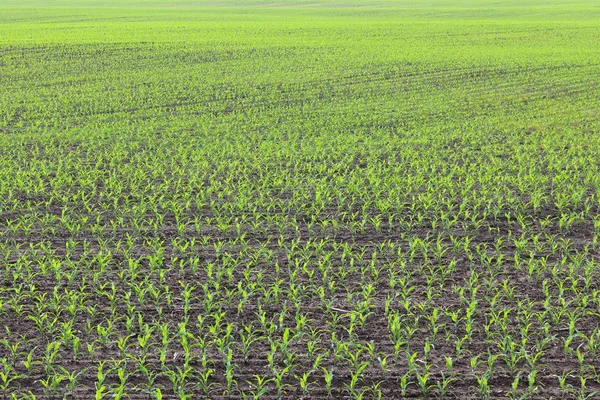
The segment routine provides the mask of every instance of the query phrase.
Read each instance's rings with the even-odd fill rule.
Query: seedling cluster
[[[598,9],[585,5],[486,5],[478,3],[412,8],[381,1],[373,5],[266,7],[260,1],[243,7],[183,5],[173,8],[158,0],[114,8],[72,3],[46,8],[0,6],[0,386],[0,397],[5,399],[390,398],[557,398],[590,399],[600,397],[600,140],[598,26]]]

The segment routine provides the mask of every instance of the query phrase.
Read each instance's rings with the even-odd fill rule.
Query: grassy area
[[[17,398],[389,398],[436,396],[446,398],[593,398],[600,393],[600,242],[600,85],[600,8],[595,1],[432,1],[320,2],[92,1],[7,1],[0,5],[0,265],[0,395]]]

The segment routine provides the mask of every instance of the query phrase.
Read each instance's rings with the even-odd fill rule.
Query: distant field
[[[3,0],[0,11],[0,328],[0,396],[9,399],[335,398],[592,399],[600,396],[600,3],[593,1],[378,1],[367,4],[361,1],[28,1]]]

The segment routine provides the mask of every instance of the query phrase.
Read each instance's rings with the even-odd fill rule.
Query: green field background
[[[335,397],[347,396],[352,369],[341,359],[360,347],[368,366],[363,385],[370,390],[379,382],[388,399],[422,394],[406,361],[430,344],[430,333],[444,322],[428,362],[432,385],[452,373],[451,396],[480,399],[478,363],[499,350],[497,338],[512,337],[526,357],[539,345],[540,358],[511,367],[500,357],[491,381],[495,396],[503,397],[515,382],[514,397],[563,398],[556,376],[562,376],[584,396],[600,391],[598,356],[600,289],[600,2],[596,1],[233,1],[1,1],[0,8],[0,328],[7,344],[0,348],[0,358],[10,360],[10,345],[17,343],[40,363],[26,369],[24,354],[12,357],[19,375],[5,393],[49,393],[39,381],[59,368],[90,368],[75,392],[92,399],[98,370],[106,363],[130,369],[125,389],[139,399],[162,392],[177,395],[164,371],[181,371],[186,319],[198,342],[208,343],[209,365],[215,368],[213,397],[252,392],[257,373],[270,378],[277,368],[265,369],[266,338],[252,343],[249,359],[237,338],[252,331],[281,345],[284,332],[292,333],[298,362],[285,381],[295,399],[308,394],[297,386],[304,373],[316,380],[311,392],[325,396],[324,372],[306,359],[308,331],[319,333],[316,343],[326,366],[336,367]],[[143,395],[139,339],[151,335],[150,368],[161,376]],[[222,378],[227,354],[232,355],[238,388],[225,387]],[[415,335],[405,341],[389,333],[401,316]],[[164,340],[170,362],[158,364],[159,328],[174,341]],[[215,321],[215,336],[194,325],[204,308],[210,309],[205,321]],[[226,326],[231,336],[228,351],[214,349]],[[133,338],[120,354],[113,342],[128,335]],[[288,347],[273,347],[280,366]],[[48,359],[59,340],[62,347],[57,360]],[[400,389],[401,375],[412,380],[409,390]],[[118,391],[115,368],[107,390]],[[264,304],[271,325],[258,321]],[[454,357],[454,369],[443,366],[446,355]],[[128,352],[130,364],[113,361]],[[110,336],[103,327],[115,324]],[[197,385],[188,392],[200,397]]]

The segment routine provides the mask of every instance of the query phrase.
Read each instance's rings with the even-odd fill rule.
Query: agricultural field
[[[552,1],[530,0],[316,1],[66,0],[5,0],[0,3],[0,393],[1,399],[380,399],[420,398],[491,399],[598,399],[600,392],[600,4],[595,0]]]

